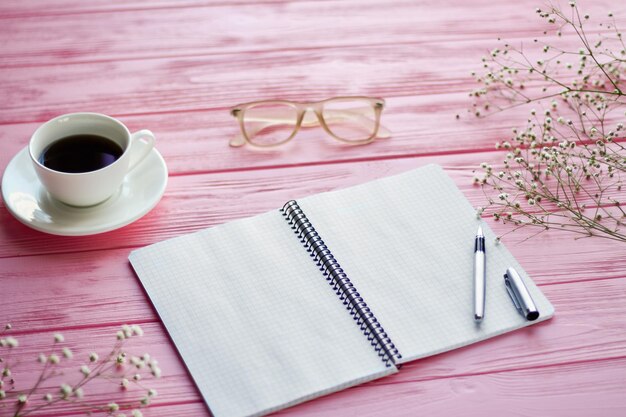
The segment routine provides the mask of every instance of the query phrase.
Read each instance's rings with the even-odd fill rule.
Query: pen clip
[[[512,290],[509,276],[505,273],[504,277],[505,279],[505,286],[508,293],[515,307],[521,315],[522,313],[523,315],[523,311],[520,303],[514,291]]]

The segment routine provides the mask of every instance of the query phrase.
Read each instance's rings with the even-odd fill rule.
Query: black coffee
[[[106,167],[116,161],[123,154],[123,149],[114,141],[108,138],[102,136],[87,134],[81,134],[62,138],[50,144],[42,153],[38,161],[48,168],[57,171],[71,173],[79,173],[93,171]]]

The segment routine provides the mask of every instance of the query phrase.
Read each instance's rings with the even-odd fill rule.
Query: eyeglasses
[[[241,128],[241,133],[230,141],[230,145],[234,147],[242,146],[247,143],[259,147],[270,147],[280,145],[285,143],[294,137],[301,127],[311,127],[321,125],[326,132],[335,139],[348,144],[357,145],[371,143],[376,137],[387,138],[392,135],[387,129],[380,125],[380,117],[385,103],[383,99],[377,98],[356,96],[354,97],[337,97],[317,102],[296,102],[281,100],[255,101],[238,105],[231,109],[231,115],[237,119]]]

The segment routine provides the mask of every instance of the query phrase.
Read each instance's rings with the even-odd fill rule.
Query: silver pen
[[[486,263],[485,240],[482,229],[483,228],[479,226],[475,239],[474,268],[474,320],[477,322],[481,322],[484,317],[485,308],[486,276]]]

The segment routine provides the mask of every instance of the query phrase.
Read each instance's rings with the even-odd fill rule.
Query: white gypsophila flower
[[[53,398],[52,394],[48,393],[44,395],[43,398],[45,401],[50,402],[54,399]]]
[[[136,374],[133,376],[133,380],[138,381],[142,380],[141,379],[141,375],[140,374]]]
[[[89,361],[93,363],[94,362],[98,361],[99,357],[97,353],[93,352],[89,354]]]
[[[154,377],[159,378],[161,377],[161,369],[157,367],[153,367],[151,372]]]
[[[27,395],[23,394],[22,394],[18,396],[18,403],[20,404],[24,404],[26,403],[28,399]]]
[[[14,348],[18,346],[19,345],[18,341],[14,338],[9,336],[5,339],[6,341],[7,346],[10,348]]]
[[[117,330],[116,335],[117,340],[123,340],[125,339],[125,335],[123,331],[118,331]]]
[[[72,352],[69,348],[65,347],[63,348],[62,349],[62,353],[64,357],[70,359],[73,357],[73,353]]]
[[[78,387],[74,392],[74,396],[75,394],[76,398],[82,399],[84,397],[84,393],[83,388]]]
[[[130,338],[133,334],[132,330],[130,326],[126,324],[122,325],[122,331],[124,335],[125,338]]]
[[[11,370],[7,367],[5,367],[2,372],[2,376],[7,378],[11,376],[12,374]]]
[[[62,397],[65,398],[69,397],[69,396],[72,392],[72,388],[67,384],[63,383],[60,387],[60,392]]]
[[[0,390],[0,400],[4,399],[5,397],[6,399],[6,392],[4,390]]]
[[[64,342],[65,339],[64,339],[63,335],[59,333],[55,333],[54,336],[54,341],[55,343],[59,343]]]
[[[111,412],[115,412],[119,410],[119,405],[113,402],[107,405],[108,410]]]
[[[132,413],[132,417],[143,417],[143,415],[141,411],[139,410],[132,410],[131,415]]]
[[[151,401],[150,398],[146,396],[141,398],[140,403],[144,406],[149,406]]]
[[[91,373],[91,371],[88,366],[84,365],[83,364],[80,368],[80,372],[86,377],[87,376]]]
[[[126,378],[122,378],[120,384],[120,385],[122,388],[123,389],[127,389],[129,384],[129,380]]]
[[[157,391],[154,389],[149,389],[148,392],[148,396],[153,398],[157,396]]]
[[[47,361],[47,356],[42,353],[40,353],[38,357],[38,362],[43,364],[44,363]]]
[[[132,332],[136,335],[141,337],[144,334],[142,328],[138,325],[132,325],[131,328]]]
[[[60,361],[60,360],[59,356],[55,354],[51,354],[49,357],[49,362],[54,365],[59,363]]]

